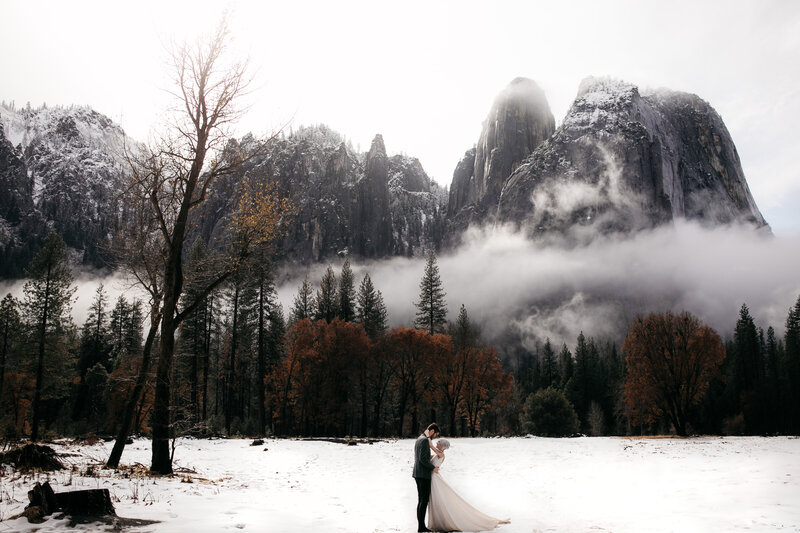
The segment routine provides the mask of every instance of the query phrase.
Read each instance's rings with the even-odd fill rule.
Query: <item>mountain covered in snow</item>
[[[215,185],[209,201],[205,203],[200,221],[200,232],[208,242],[224,240],[226,223],[235,203],[236,185],[246,174],[267,176],[275,179],[283,196],[287,197],[294,208],[286,236],[282,240],[280,251],[281,258],[305,264],[330,260],[338,256],[349,255],[364,259],[420,255],[424,250],[440,248],[445,226],[446,193],[426,174],[418,159],[404,155],[387,155],[382,135],[376,135],[367,153],[356,151],[340,134],[325,126],[304,127],[268,141],[264,155],[247,163],[240,173],[226,177]]]
[[[450,188],[448,208],[450,230],[454,239],[471,224],[484,222],[494,218],[501,191],[507,179],[516,169],[541,143],[552,135],[555,129],[555,122],[544,93],[534,81],[524,78],[517,78],[497,96],[484,123],[480,137],[476,146],[467,151],[456,167]]]
[[[243,171],[217,183],[199,215],[197,231],[191,238],[201,235],[208,241],[225,242],[229,218],[234,210],[239,181],[249,172],[274,177],[283,193],[295,207],[288,233],[280,245],[280,257],[305,264],[328,260],[347,253],[364,259],[416,255],[427,249],[440,247],[443,236],[447,193],[428,176],[417,159],[404,155],[387,155],[381,135],[377,135],[366,153],[356,151],[340,134],[324,126],[312,126],[281,134],[268,142],[263,156],[249,162]],[[120,205],[115,193],[124,185],[127,168],[124,155],[134,144],[112,120],[86,107],[16,108],[4,105],[0,110],[0,202],[0,277],[20,277],[50,227],[56,229],[66,241],[74,264],[96,267],[108,266],[104,251],[124,218],[124,206]],[[255,142],[247,136],[233,143]]]
[[[287,233],[279,248],[282,259],[307,264],[326,261],[345,254],[364,259],[420,255],[426,250],[456,246],[468,226],[510,225],[535,238],[555,236],[586,242],[601,234],[634,232],[681,220],[698,221],[709,226],[743,222],[770,231],[751,196],[734,143],[720,116],[707,102],[692,94],[662,90],[643,93],[636,86],[616,80],[588,78],[581,85],[573,105],[558,128],[543,91],[530,79],[517,78],[495,98],[476,145],[457,163],[449,192],[431,180],[416,157],[387,154],[382,136],[377,134],[367,152],[356,151],[344,136],[324,126],[302,127],[270,139],[262,155],[239,172],[220,181],[198,214],[198,229],[190,238],[201,236],[208,242],[224,242],[239,183],[247,173],[271,176],[295,208]],[[50,227],[60,232],[69,246],[75,263],[99,267],[108,264],[103,251],[125,215],[115,196],[126,178],[125,150],[134,144],[113,121],[88,107],[19,108],[0,106],[0,262],[0,277],[19,277]],[[256,142],[247,136],[232,143]]]
[[[534,237],[560,235],[586,242],[598,234],[627,233],[658,226],[679,219],[697,221],[711,226],[745,222],[759,228],[768,226],[751,196],[733,140],[717,112],[697,95],[663,90],[641,94],[637,86],[616,80],[589,78],[583,81],[574,102],[560,126],[554,129],[546,99],[534,82],[517,79],[498,97],[486,121],[474,155],[469,151],[454,173],[448,210],[451,231],[461,229],[465,224],[508,223]],[[497,168],[505,169],[492,177],[493,187],[480,187],[481,178]]]
[[[106,265],[104,249],[120,219],[120,208],[115,196],[123,181],[126,137],[122,129],[109,118],[87,107],[50,107],[17,109],[4,104],[0,109],[0,200],[0,276],[19,276],[39,246],[41,239],[51,227],[60,233],[69,247],[75,263],[99,267]]]

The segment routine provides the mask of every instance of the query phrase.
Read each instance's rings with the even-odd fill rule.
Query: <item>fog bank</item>
[[[662,310],[690,311],[726,337],[732,332],[742,303],[747,304],[758,325],[765,329],[771,325],[782,335],[788,310],[800,294],[800,236],[784,237],[767,236],[743,225],[708,229],[694,223],[680,222],[642,233],[626,238],[614,236],[596,238],[590,245],[574,247],[535,243],[507,228],[471,231],[458,251],[440,254],[438,260],[449,311],[448,320],[454,320],[462,303],[472,319],[480,324],[489,339],[513,332],[527,344],[538,338],[573,344],[578,333],[620,341],[631,320],[638,314]],[[425,259],[394,258],[389,260],[352,265],[358,282],[367,271],[386,301],[391,325],[412,325]],[[305,271],[283,273],[290,278],[278,290],[287,312]],[[311,281],[317,285],[326,265],[318,265],[308,272]]]
[[[779,335],[783,334],[787,313],[800,294],[800,236],[766,236],[749,227],[735,226],[710,229],[694,223],[678,222],[673,225],[642,232],[626,239],[618,236],[598,237],[590,245],[571,247],[533,242],[507,228],[469,231],[461,248],[437,257],[451,321],[456,319],[460,306],[464,303],[472,320],[480,325],[487,340],[518,340],[529,347],[546,338],[573,346],[578,333],[619,342],[636,314],[663,310],[690,311],[725,337],[731,336],[741,305],[746,302],[758,327],[773,326]],[[376,288],[382,292],[388,309],[390,326],[413,324],[425,258],[395,258],[381,261],[352,263],[357,288],[364,273],[369,273]],[[82,325],[99,283],[103,283],[109,295],[110,308],[120,294],[148,301],[145,295],[117,275],[104,275],[82,272],[77,275],[73,314],[76,324]],[[298,287],[306,274],[317,288],[327,264],[319,264],[307,269],[285,267],[278,275],[278,295],[288,317]],[[0,282],[0,296],[10,292],[21,298],[24,281]],[[334,268],[339,276],[342,260],[335,260]]]

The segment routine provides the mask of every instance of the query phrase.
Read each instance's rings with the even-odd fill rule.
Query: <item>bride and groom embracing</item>
[[[447,484],[439,473],[439,468],[444,460],[444,451],[450,447],[449,441],[440,438],[440,429],[436,423],[432,423],[416,441],[414,449],[415,459],[413,473],[417,486],[418,495],[417,516],[419,532],[436,531],[481,531],[490,530],[508,521],[494,518],[482,513],[467,503]],[[426,511],[431,511],[427,528],[425,524]],[[431,441],[439,439],[435,445]]]

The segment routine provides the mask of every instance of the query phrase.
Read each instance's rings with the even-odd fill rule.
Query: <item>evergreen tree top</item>
[[[59,326],[71,321],[71,299],[77,288],[72,286],[74,279],[67,262],[66,245],[61,237],[55,231],[51,231],[44,240],[43,246],[33,259],[26,270],[26,274],[29,279],[23,287],[25,298],[24,304],[28,321],[32,323],[39,323],[46,317],[52,326]]]
[[[420,293],[419,300],[415,305],[417,309],[415,326],[426,330],[431,334],[444,332],[447,324],[447,312],[446,303],[444,298],[446,294],[443,289],[435,254],[432,250],[428,255],[422,279],[420,283]]]
[[[290,312],[290,322],[295,323],[306,318],[310,318],[314,315],[315,304],[313,292],[313,288],[307,275],[298,289],[298,292],[293,301],[292,308]]]

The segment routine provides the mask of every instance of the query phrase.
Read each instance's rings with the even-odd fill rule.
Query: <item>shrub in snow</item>
[[[579,421],[575,409],[563,393],[555,388],[550,387],[538,391],[529,395],[524,404],[522,418],[523,426],[526,431],[538,436],[553,437],[561,437],[575,434],[579,428]]]

